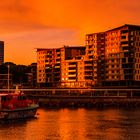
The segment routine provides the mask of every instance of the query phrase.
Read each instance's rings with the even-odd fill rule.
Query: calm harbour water
[[[28,120],[4,122],[0,123],[0,140],[139,140],[140,138],[140,109],[133,109],[129,110],[119,109],[106,109],[102,110],[92,109],[87,109],[82,108],[78,109],[63,109],[57,110],[39,109],[38,111],[39,115],[39,119],[32,119]]]

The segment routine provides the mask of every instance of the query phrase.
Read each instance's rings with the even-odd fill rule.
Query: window
[[[121,36],[121,39],[126,39],[126,36]]]

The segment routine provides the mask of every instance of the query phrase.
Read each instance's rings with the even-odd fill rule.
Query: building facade
[[[61,86],[64,87],[85,87],[86,85],[85,78],[84,67],[84,63],[86,47],[84,46],[64,46],[61,50]]]
[[[2,41],[0,41],[0,65],[4,63],[4,42]]]
[[[103,32],[88,34],[86,36],[86,41],[85,46],[65,46],[61,48],[57,49],[37,49],[37,79],[38,83],[46,84],[46,83],[50,86],[69,87],[74,88],[78,87],[82,87],[87,88],[87,87],[122,86],[140,86],[140,26],[125,24],[125,25]]]
[[[105,58],[106,64],[105,62],[106,67],[105,74],[105,79],[103,83],[106,85],[111,86],[139,86],[140,84],[140,39],[140,26],[130,25],[127,24],[111,30],[110,30],[105,33]]]
[[[60,63],[61,59],[61,50],[60,48],[56,49],[43,49],[38,48],[37,51],[37,82],[39,86],[47,87],[58,86],[60,85],[61,77]]]
[[[86,47],[84,46],[64,46],[64,47],[56,49],[37,49],[37,82],[40,86],[57,87],[69,87],[73,88],[82,87],[84,88],[85,87],[91,86],[93,81],[92,79],[93,75],[93,61],[88,59],[87,55],[86,54]]]
[[[90,68],[92,73],[92,77],[93,83],[92,81],[92,86],[100,85],[103,79],[104,81],[105,77],[105,73],[104,75],[105,67],[105,33],[95,33],[91,34],[87,34],[86,37],[86,49],[87,61],[89,61],[85,63],[90,63],[92,67],[93,68]]]

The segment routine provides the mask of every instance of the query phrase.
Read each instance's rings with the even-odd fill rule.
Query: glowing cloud
[[[140,1],[138,0],[125,0],[121,1],[111,0],[72,0],[68,1],[64,0],[52,0],[54,1],[48,0],[5,0],[0,2],[0,18],[1,16],[0,25],[0,40],[4,40],[6,42],[6,46],[5,53],[6,61],[14,61],[17,63],[23,63],[28,64],[32,62],[33,60],[36,61],[34,54],[33,56],[34,49],[32,48],[41,47],[46,47],[51,46],[56,47],[60,46],[60,42],[63,46],[66,43],[72,42],[80,45],[84,43],[84,37],[86,33],[102,31],[121,25],[126,23],[135,24],[140,24],[140,17],[139,19],[140,11],[139,7]],[[19,52],[19,46],[22,53],[26,50],[24,48],[30,50],[29,55],[26,59],[19,59],[18,60],[19,56],[15,54]],[[26,40],[33,40],[30,43]],[[11,52],[15,51],[14,56]],[[36,34],[36,36],[32,36],[31,34]],[[22,58],[26,55],[20,55]],[[19,36],[23,38],[19,39]],[[27,41],[29,43],[23,43]]]

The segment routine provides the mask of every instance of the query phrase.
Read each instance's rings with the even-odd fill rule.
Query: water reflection
[[[139,131],[140,133],[140,111],[138,110],[134,110],[112,109],[98,110],[94,109],[90,110],[84,109],[80,108],[82,109],[67,109],[53,110],[41,109],[38,111],[40,115],[39,114],[39,119],[33,119],[25,121],[8,122],[4,123],[0,123],[0,139],[4,140],[11,139],[17,140],[21,139],[28,140],[113,140],[124,140],[129,139],[138,140],[140,136]]]

